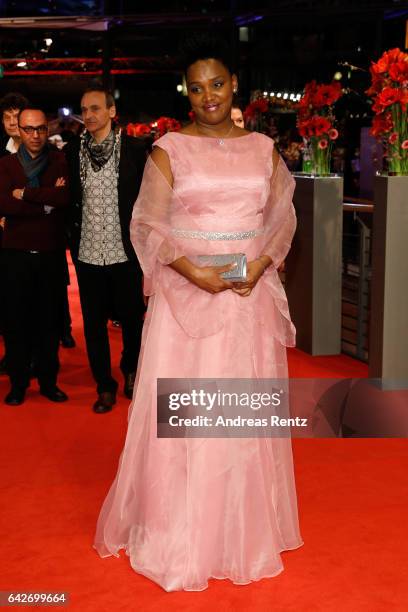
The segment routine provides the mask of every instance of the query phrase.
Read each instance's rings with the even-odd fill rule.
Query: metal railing
[[[368,201],[348,198],[343,205],[344,216],[343,246],[342,302],[342,352],[366,362],[368,361],[369,347],[370,288],[371,278],[371,240],[373,204]]]

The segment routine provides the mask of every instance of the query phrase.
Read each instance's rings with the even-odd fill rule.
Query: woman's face
[[[231,118],[235,125],[241,128],[245,128],[243,114],[241,110],[241,109],[235,107],[231,109]]]
[[[188,69],[187,74],[187,86],[189,99],[197,121],[204,124],[215,125],[222,123],[225,119],[230,117],[233,93],[233,90],[237,88],[237,79],[235,75],[231,75],[226,67],[220,62],[214,59],[200,60],[191,65]]]

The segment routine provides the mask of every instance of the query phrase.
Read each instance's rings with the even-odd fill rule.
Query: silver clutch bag
[[[221,267],[230,264],[235,263],[236,265],[232,270],[224,272],[220,275],[227,280],[237,282],[242,282],[246,280],[247,259],[245,254],[241,253],[235,253],[233,254],[205,255],[200,255],[195,258],[197,264],[201,267],[210,266]]]

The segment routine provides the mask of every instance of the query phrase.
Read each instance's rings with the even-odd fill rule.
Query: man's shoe
[[[116,394],[112,392],[106,391],[108,392],[103,392],[99,394],[97,399],[93,406],[93,411],[98,414],[102,414],[111,411],[113,406],[116,402]]]
[[[14,406],[20,405],[24,403],[25,397],[25,393],[26,393],[25,389],[18,388],[16,387],[12,387],[10,391],[6,396],[4,400],[4,401],[7,405]]]
[[[6,375],[7,373],[7,368],[6,357],[4,356],[0,361],[0,375]]]
[[[124,377],[125,377],[124,388],[123,390],[125,395],[128,399],[132,399],[133,395],[134,386],[136,373],[134,372],[130,372],[132,373],[125,374]]]
[[[48,388],[40,388],[40,394],[42,395],[51,401],[56,403],[60,403],[64,402],[68,400],[68,396],[60,389],[56,386]]]
[[[71,333],[67,333],[62,336],[60,340],[62,347],[67,349],[74,348],[76,345],[75,341]]]

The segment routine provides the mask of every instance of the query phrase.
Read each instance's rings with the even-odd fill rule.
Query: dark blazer
[[[136,255],[130,240],[130,223],[134,204],[138,194],[146,160],[146,152],[145,145],[136,138],[128,136],[122,132],[119,169],[118,192],[119,213],[123,245],[127,257],[131,260],[136,260]],[[67,159],[69,170],[69,180],[71,200],[68,212],[68,240],[72,256],[75,261],[78,257],[81,234],[82,216],[82,187],[80,177],[80,165],[79,160],[80,138],[76,137],[63,148]]]
[[[10,155],[10,153],[6,148],[9,138],[9,137],[4,134],[1,134],[0,141],[0,158],[4,157],[2,156]],[[2,245],[3,229],[3,228],[0,224],[0,249]]]
[[[58,178],[63,177],[67,180],[68,170],[64,155],[56,150],[50,150],[48,164],[40,178],[40,187],[27,187],[27,180],[22,166],[16,154],[4,156],[0,161],[0,217],[6,216],[2,247],[7,248],[27,250],[55,250],[64,246],[64,222],[65,214],[64,210],[68,206],[69,198],[68,186],[62,187],[55,187],[55,183]],[[25,187],[23,200],[16,199],[12,195],[13,189]],[[47,215],[44,210],[44,205],[52,206],[53,210]]]
[[[0,139],[0,158],[7,155],[10,155],[10,153],[6,148],[9,138],[8,136],[6,137],[2,135]]]

